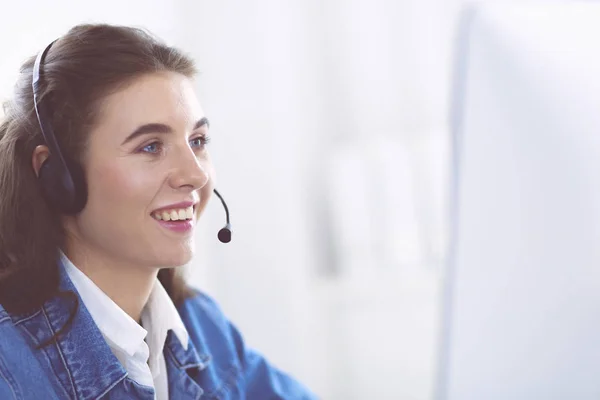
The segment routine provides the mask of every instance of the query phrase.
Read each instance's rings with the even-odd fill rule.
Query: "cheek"
[[[196,218],[200,218],[212,195],[213,195],[214,183],[213,174],[205,186],[200,189],[200,202],[196,210]]]
[[[112,213],[121,211],[127,213],[129,209],[134,208],[140,211],[144,211],[149,204],[156,193],[156,188],[161,185],[153,174],[149,173],[148,169],[140,168],[133,168],[125,164],[121,164],[114,162],[95,169],[88,174],[88,190],[89,188],[88,201],[92,207],[99,209],[110,209]]]
[[[141,259],[145,253],[150,254],[155,238],[149,228],[153,222],[149,214],[149,209],[160,185],[160,181],[155,173],[151,173],[147,168],[133,168],[123,163],[114,162],[89,171],[88,176],[88,202],[80,216],[78,225],[82,238],[93,246],[129,259]]]

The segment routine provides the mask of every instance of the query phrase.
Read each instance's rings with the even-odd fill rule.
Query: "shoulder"
[[[19,399],[38,398],[43,393],[48,393],[48,388],[51,386],[45,371],[40,364],[33,353],[30,344],[26,342],[18,327],[16,326],[12,316],[0,305],[0,399]],[[49,392],[46,398],[51,399],[57,398]],[[16,320],[17,324],[21,320]]]
[[[10,317],[8,313],[0,303],[0,323],[9,319],[10,319]]]
[[[184,323],[192,341],[207,344],[209,349],[215,350],[218,349],[221,357],[226,353],[232,358],[239,359],[242,344],[231,323],[215,300],[204,292],[194,289],[193,296],[187,298],[179,308],[180,315]]]
[[[226,325],[227,320],[223,312],[220,307],[213,298],[197,289],[192,289],[192,296],[188,297],[178,308],[178,310],[187,327],[188,324],[192,325],[191,328],[196,328],[196,324],[203,324]]]
[[[4,361],[5,363],[12,358],[13,354],[24,349],[29,349],[28,344],[23,339],[11,315],[0,305],[0,362]],[[0,363],[0,373],[2,372]]]
[[[313,400],[317,397],[291,376],[269,363],[265,357],[254,349],[248,348],[244,342],[243,337],[234,324],[230,322],[216,302],[209,296],[199,291],[195,291],[193,296],[187,299],[180,308],[180,313],[191,339],[195,346],[201,347],[208,352],[212,359],[213,366],[222,371],[235,371],[238,393],[244,393],[247,398],[280,398],[306,400]]]
[[[214,318],[219,318],[224,317],[223,313],[220,307],[214,299],[207,294],[197,289],[192,289],[192,295],[186,299],[184,301],[181,307],[183,311],[193,312],[202,311],[208,314],[207,317]]]
[[[15,333],[11,318],[4,308],[0,304],[0,398],[5,399],[18,398],[19,392],[16,383],[16,379],[11,372],[13,355],[16,349],[14,345],[18,345],[14,333]]]

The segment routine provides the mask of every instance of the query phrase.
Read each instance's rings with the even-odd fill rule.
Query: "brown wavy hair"
[[[65,232],[59,215],[48,206],[43,198],[32,163],[32,155],[36,146],[45,144],[35,113],[31,83],[35,54],[22,65],[12,98],[4,104],[4,117],[0,124],[0,303],[9,312],[19,314],[33,312],[54,296],[77,297],[72,293],[59,293],[59,252],[65,242]],[[122,88],[144,74],[166,71],[179,73],[191,78],[197,73],[194,61],[178,49],[168,46],[143,29],[103,24],[85,24],[74,27],[53,44],[45,58],[41,83],[41,96],[51,116],[49,122],[53,128],[62,151],[70,159],[82,164],[89,133],[96,122],[101,101],[108,95]],[[157,276],[175,303],[179,304],[192,293],[177,269],[162,269]]]

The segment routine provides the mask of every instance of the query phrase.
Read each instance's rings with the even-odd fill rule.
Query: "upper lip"
[[[197,202],[191,201],[184,201],[176,203],[175,203],[162,207],[156,209],[151,212],[154,213],[159,211],[163,211],[177,209],[187,208],[191,206],[196,206]]]

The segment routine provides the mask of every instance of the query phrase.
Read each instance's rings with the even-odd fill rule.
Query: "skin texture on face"
[[[208,133],[208,124],[197,127],[204,115],[193,89],[193,81],[178,73],[162,72],[139,77],[123,89],[104,99],[96,125],[90,133],[83,164],[88,186],[88,202],[80,215],[63,217],[67,233],[67,255],[79,266],[103,264],[112,268],[132,268],[156,271],[160,268],[184,265],[192,258],[194,231],[175,232],[164,227],[152,215],[153,210],[184,201],[192,201],[195,205],[194,226],[211,196],[213,169],[205,143]],[[146,133],[130,137],[140,126],[156,123],[155,127],[143,129]]]

